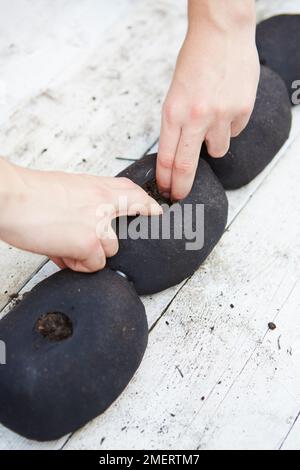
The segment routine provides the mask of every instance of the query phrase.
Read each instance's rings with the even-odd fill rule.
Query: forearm
[[[162,111],[162,122],[156,174],[159,190],[166,195],[171,194],[171,198],[175,200],[186,197],[192,186],[198,163],[201,146],[205,142],[209,154],[214,157],[222,157],[228,152],[231,137],[236,137],[246,127],[251,115],[255,101],[260,69],[255,40],[256,18],[254,0],[188,0],[188,31],[177,59],[174,75]]]
[[[229,31],[237,27],[241,30],[245,28],[250,29],[255,34],[256,15],[255,0],[188,0],[188,33],[198,32],[205,24],[213,26],[221,31]]]
[[[11,199],[16,196],[17,192],[19,178],[17,172],[16,167],[4,159],[0,157],[0,225],[1,223],[2,216],[6,210],[7,205],[10,204]]]
[[[23,169],[10,163],[3,158],[0,158],[0,238],[2,238],[6,230],[11,218],[11,208],[20,203],[26,196],[26,186],[22,174]]]

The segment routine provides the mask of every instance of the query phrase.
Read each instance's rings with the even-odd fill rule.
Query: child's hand
[[[62,268],[67,267],[77,271],[90,272],[98,270],[105,266],[106,258],[114,255],[118,249],[118,240],[110,224],[113,218],[123,215],[136,215],[137,212],[143,215],[156,215],[161,214],[161,207],[137,185],[125,178],[100,177],[80,174],[71,174],[60,172],[46,172],[22,169],[9,164],[1,160],[2,168],[5,164],[7,178],[11,183],[1,198],[0,231],[0,238],[10,244],[25,250],[46,255]]]
[[[254,2],[247,0],[240,1],[232,0],[190,0],[189,29],[178,58],[173,79],[163,107],[161,132],[159,145],[157,169],[157,180],[160,191],[175,200],[183,199],[191,190],[198,162],[201,145],[205,140],[210,155],[217,158],[225,155],[229,148],[230,138],[238,135],[246,126],[253,110],[259,77],[259,62],[255,42],[255,25]]]

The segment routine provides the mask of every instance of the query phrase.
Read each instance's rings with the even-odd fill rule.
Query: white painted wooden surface
[[[299,312],[300,247],[299,243],[300,109],[295,109],[293,128],[290,140],[269,167],[246,188],[228,193],[230,204],[229,227],[221,242],[206,262],[190,280],[160,294],[144,299],[151,331],[148,350],[141,367],[124,393],[108,411],[71,436],[49,443],[30,442],[0,426],[0,449],[21,448],[170,448],[299,448],[300,383],[297,372],[300,357]],[[42,0],[9,0],[1,2],[0,67],[6,95],[0,107],[0,152],[15,162],[33,167],[95,172],[99,174],[114,174],[128,163],[114,158],[119,155],[138,158],[155,143],[159,133],[160,107],[170,79],[175,58],[185,30],[185,2],[166,0],[160,2],[129,0],[115,2],[72,0],[56,1]],[[24,253],[0,244],[0,307],[5,307],[11,293],[28,288],[56,269],[49,262],[33,276],[44,261],[41,257]],[[270,2],[259,0],[258,5],[259,18],[263,18],[283,9],[300,12],[300,1]],[[266,329],[268,321],[275,321],[277,329],[271,332]]]
[[[86,62],[88,56],[98,48],[103,48],[102,41],[106,40],[105,32],[123,15],[128,16],[138,0],[114,0],[114,6],[105,0],[2,0],[0,7],[0,66],[1,74],[0,79],[2,95],[0,118],[0,124],[16,109],[23,103],[52,83],[60,83],[70,76]]]

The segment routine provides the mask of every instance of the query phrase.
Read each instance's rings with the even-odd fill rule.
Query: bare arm
[[[255,27],[256,23],[255,0],[188,0],[188,30],[177,60],[174,76],[163,106],[157,168],[157,180],[160,191],[176,200],[184,198],[191,190],[198,162],[201,145],[205,140],[210,155],[217,158],[225,155],[229,147],[231,137],[237,136],[246,126],[253,110],[259,77],[259,64],[255,41]]]
[[[25,250],[46,255],[62,268],[67,267],[77,271],[95,271],[104,267],[107,258],[115,254],[118,249],[118,240],[110,225],[112,218],[122,215],[135,215],[137,211],[144,215],[156,215],[161,213],[161,207],[139,187],[126,178],[116,178],[58,172],[50,172],[25,169],[11,164],[0,157],[0,239],[12,245]]]

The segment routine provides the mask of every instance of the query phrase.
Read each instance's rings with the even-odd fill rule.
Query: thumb
[[[157,216],[163,213],[162,207],[139,186],[133,183],[133,187],[124,191],[117,190],[115,197],[116,197],[115,204],[116,212],[117,216],[122,216],[126,215],[133,216],[138,214],[148,216]]]

